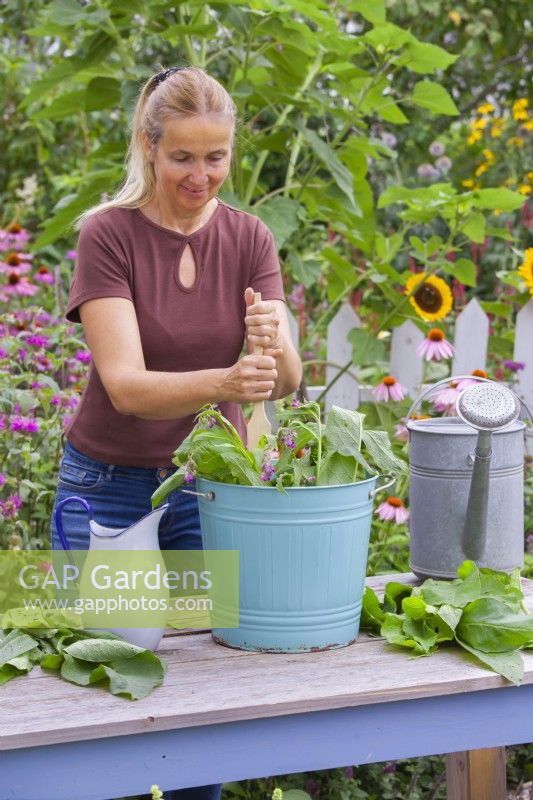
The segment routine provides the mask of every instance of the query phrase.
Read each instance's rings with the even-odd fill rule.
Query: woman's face
[[[183,213],[190,214],[200,210],[215,196],[225,180],[230,169],[233,126],[231,120],[221,115],[209,114],[171,119],[164,123],[163,135],[156,148],[151,148],[145,135],[145,148],[153,163],[156,180],[156,192],[162,200]]]

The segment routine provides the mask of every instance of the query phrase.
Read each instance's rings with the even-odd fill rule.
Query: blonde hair
[[[237,109],[231,97],[221,84],[201,68],[193,66],[159,72],[146,81],[140,91],[131,121],[131,136],[125,161],[126,177],[123,184],[111,199],[100,203],[84,212],[76,220],[74,228],[78,229],[89,216],[117,207],[136,208],[145,205],[153,198],[155,189],[155,177],[153,167],[143,147],[143,130],[154,148],[163,136],[163,125],[168,119],[205,114],[220,114],[228,117],[232,120],[234,140],[237,123]]]

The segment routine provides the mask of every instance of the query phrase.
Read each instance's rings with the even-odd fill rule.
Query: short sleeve
[[[254,249],[257,254],[250,276],[249,284],[255,292],[261,292],[262,300],[272,300],[276,299],[285,301],[280,264],[273,235],[269,228],[259,219],[256,231],[256,245]]]
[[[119,297],[133,300],[128,261],[121,245],[119,236],[106,219],[107,214],[103,213],[89,218],[82,226],[78,241],[76,262],[67,305],[66,318],[72,322],[80,322],[79,305],[88,300],[106,297]]]

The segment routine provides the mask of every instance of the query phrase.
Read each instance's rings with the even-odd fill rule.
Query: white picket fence
[[[452,365],[451,375],[465,375],[476,369],[486,369],[489,329],[489,320],[476,299],[472,299],[457,317],[454,338],[455,355]],[[421,358],[416,355],[416,349],[425,336],[412,321],[408,320],[392,332],[388,372],[407,388],[409,395],[414,399],[420,391],[423,363]],[[517,313],[515,335],[514,360],[525,363],[525,369],[518,372],[515,389],[528,405],[533,409],[533,300],[531,300]],[[329,324],[327,335],[327,362],[343,365],[351,358],[352,346],[347,337],[350,330],[363,324],[350,304],[344,304]],[[352,367],[349,374],[343,374],[327,392],[324,399],[326,412],[333,405],[351,409],[357,408],[360,402],[371,398],[370,387],[360,384],[356,377],[358,368]],[[299,346],[298,324],[288,308],[292,338],[297,350]],[[326,386],[308,386],[308,399],[316,399],[323,391]],[[326,366],[326,384],[330,382],[340,370],[333,366]]]

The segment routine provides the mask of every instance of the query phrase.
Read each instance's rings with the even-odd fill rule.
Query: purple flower
[[[449,157],[444,155],[436,160],[436,166],[442,173],[446,173],[450,170],[452,166],[452,162]]]
[[[525,369],[526,364],[524,362],[520,362],[511,360],[506,360],[503,362],[503,366],[511,371],[516,372]]]
[[[64,406],[67,408],[72,409],[76,408],[79,404],[80,400],[78,396],[76,395],[72,395],[64,400]]]
[[[316,482],[316,476],[312,475],[308,475],[306,479],[307,484],[312,484]]]
[[[19,495],[10,495],[6,501],[0,501],[0,513],[6,518],[11,518],[16,516],[17,512],[23,505],[22,501]]]
[[[40,389],[47,388],[47,384],[35,380],[31,382],[31,388],[36,390]]]
[[[1,359],[6,358],[10,355],[8,353],[4,348],[0,347],[0,357]]]
[[[29,433],[35,433],[39,432],[39,422],[33,417],[15,416],[10,419],[10,427],[12,432]]]
[[[184,479],[185,483],[190,484],[194,482],[196,476],[195,472],[196,466],[193,461],[189,461],[185,464],[185,468]]]
[[[298,310],[303,310],[305,303],[305,288],[303,284],[296,284],[293,288],[292,292],[288,295],[288,299],[290,303],[294,305]]]
[[[430,144],[429,149],[430,154],[435,157],[444,155],[445,150],[444,145],[437,141],[435,141]]]
[[[5,485],[6,481],[6,478],[4,474],[2,473],[0,473],[0,486],[1,486]]]
[[[35,359],[36,363],[36,367],[38,371],[43,372],[52,369],[53,365],[51,360],[46,355],[42,354],[37,354]]]
[[[397,139],[396,138],[393,134],[388,132],[384,132],[383,134],[382,132],[381,138],[384,144],[391,148],[395,147],[397,143]]]
[[[291,402],[291,407],[293,408],[297,408],[301,406],[302,405],[300,401],[296,398],[293,398]]]
[[[71,260],[75,260],[77,256],[77,251],[72,249],[70,250],[68,250],[66,254],[66,258]]]
[[[429,360],[440,361],[441,357],[447,359],[452,357],[454,353],[454,347],[445,338],[444,334],[439,328],[434,328],[429,331],[427,336],[417,348],[415,353],[420,357],[425,357],[427,362]]]
[[[388,521],[393,520],[395,523],[400,524],[406,522],[409,516],[409,511],[406,509],[402,500],[394,496],[389,496],[386,500],[379,505],[377,509],[377,513],[381,520]]]
[[[91,355],[90,351],[78,350],[75,357],[79,362],[84,363],[90,363],[91,359]]]
[[[62,405],[62,399],[60,395],[55,395],[51,398],[50,402],[52,406],[58,407]]]
[[[25,338],[26,344],[41,348],[46,347],[49,343],[49,337],[44,335],[37,334],[33,334]]]
[[[396,763],[393,761],[386,763],[382,770],[383,773],[392,773],[396,772]]]
[[[41,311],[35,314],[34,321],[38,326],[43,326],[48,324],[51,320],[51,315],[45,311]]]
[[[23,361],[26,359],[28,354],[26,350],[22,348],[19,348],[17,352],[17,357],[18,355],[19,360]]]
[[[433,165],[429,163],[423,163],[418,166],[417,171],[418,176],[422,178],[426,178],[437,177],[439,173],[437,169]]]
[[[281,434],[281,440],[286,447],[290,449],[294,449],[296,442],[296,431],[290,430]]]
[[[268,461],[263,465],[263,468],[261,474],[261,480],[265,482],[270,481],[274,477],[276,470],[275,465]]]

